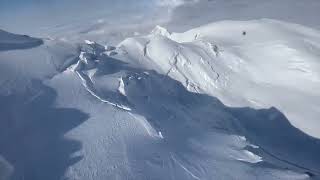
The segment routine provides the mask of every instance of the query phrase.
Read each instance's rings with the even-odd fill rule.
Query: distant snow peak
[[[169,38],[171,35],[171,33],[165,28],[158,25],[151,31],[152,36],[153,35],[159,35],[164,36]]]

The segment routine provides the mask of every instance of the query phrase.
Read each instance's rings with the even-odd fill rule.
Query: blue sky
[[[95,18],[104,17],[111,19],[115,19],[116,21],[129,19],[133,16],[140,16],[147,15],[152,12],[155,7],[155,0],[0,0],[0,29],[4,29],[9,31],[18,32],[18,33],[23,31],[27,33],[33,31],[34,29],[53,26],[80,21],[88,21]]]
[[[107,23],[120,22],[130,24],[135,17],[140,17],[139,23],[143,24],[147,21],[155,21],[155,19],[166,19],[167,7],[159,7],[159,4],[172,5],[183,4],[170,12],[170,23],[169,30],[178,31],[184,31],[194,27],[216,21],[225,20],[245,20],[265,18],[277,19],[309,26],[320,29],[319,14],[320,5],[319,0],[228,0],[216,0],[212,1],[204,0],[0,0],[0,28],[8,31],[33,35],[35,31],[42,31],[43,29],[67,24],[76,24],[80,21],[85,23],[89,23],[103,18]]]
[[[120,7],[135,8],[139,7],[151,5],[151,4],[156,1],[152,0],[0,0],[0,9],[6,11],[10,11],[11,8],[18,9],[24,8],[27,7],[48,7],[46,8],[55,7],[67,7],[72,8],[70,7],[78,8],[86,6],[86,7],[95,6],[95,7],[108,6],[109,4],[110,10],[112,6]]]

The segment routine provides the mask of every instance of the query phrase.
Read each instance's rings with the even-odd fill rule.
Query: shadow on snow
[[[14,172],[11,179],[40,180],[54,180],[62,178],[67,168],[81,159],[81,156],[73,156],[71,155],[81,149],[81,143],[77,141],[65,138],[64,134],[79,125],[87,119],[88,115],[76,109],[60,108],[52,107],[57,93],[52,89],[44,85],[38,81],[33,81],[27,91],[22,94],[16,94],[8,96],[0,96],[0,112],[1,116],[0,123],[0,153],[14,168]]]
[[[263,162],[256,164],[259,166],[269,166],[284,169],[290,169],[308,174],[310,176],[316,176],[320,175],[320,156],[318,155],[320,151],[320,140],[312,137],[291,125],[285,115],[275,108],[263,109],[257,110],[249,107],[241,108],[228,107],[216,98],[203,94],[189,92],[181,83],[167,76],[155,72],[132,68],[125,63],[113,58],[108,58],[105,62],[103,66],[98,67],[98,75],[103,75],[115,73],[121,71],[125,71],[127,75],[124,79],[126,96],[127,100],[132,107],[134,113],[144,116],[157,130],[162,132],[167,137],[166,141],[173,144],[177,151],[184,151],[186,142],[189,137],[201,135],[201,128],[212,129],[208,131],[220,131],[231,134],[235,134],[246,137],[252,143],[259,146],[257,149],[248,147],[247,148],[263,157]],[[200,131],[196,131],[197,127]]]
[[[311,137],[291,125],[288,120],[280,111],[275,108],[257,110],[250,108],[237,108],[227,107],[216,98],[203,94],[191,93],[179,82],[156,72],[133,68],[125,63],[113,58],[107,58],[98,67],[96,76],[103,76],[123,71],[126,75],[123,79],[126,93],[125,100],[131,106],[133,113],[142,115],[159,131],[165,135],[165,143],[172,144],[172,152],[188,151],[187,142],[190,137],[199,136],[205,131],[217,131],[229,134],[244,135],[250,142],[259,146],[261,148],[251,150],[263,157],[264,161],[252,166],[269,166],[277,168],[286,168],[306,173],[311,176],[318,176],[320,164],[320,140]],[[12,179],[22,179],[31,180],[44,179],[48,180],[60,179],[64,174],[67,168],[81,159],[81,157],[70,157],[73,153],[81,149],[81,143],[76,141],[64,138],[64,134],[79,125],[87,119],[88,115],[76,109],[58,108],[52,107],[56,94],[54,90],[35,80],[28,91],[23,94],[18,94],[0,97],[0,153],[15,169]]]

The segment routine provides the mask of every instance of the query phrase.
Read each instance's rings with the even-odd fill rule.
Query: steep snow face
[[[154,35],[138,38],[128,39],[119,45],[129,53],[128,62],[135,61],[141,65],[167,75],[179,81],[191,91],[209,94],[217,97],[229,106],[248,106],[256,108],[265,108],[273,106],[285,114],[294,126],[314,137],[320,137],[318,126],[318,118],[320,106],[320,95],[317,90],[320,86],[320,65],[319,61],[320,35],[318,31],[294,24],[290,24],[278,21],[264,19],[252,21],[225,21],[211,24],[182,33],[175,33],[169,36]]]

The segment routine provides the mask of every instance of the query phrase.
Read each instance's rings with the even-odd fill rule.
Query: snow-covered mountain
[[[300,25],[266,19],[249,21],[223,21],[210,24],[181,33],[170,32],[159,25],[148,35],[128,38],[115,47],[107,44],[101,44],[88,40],[79,44],[61,40],[32,38],[8,33],[0,30],[0,45],[9,42],[11,46],[0,46],[0,179],[72,179],[76,180],[99,179],[250,179],[319,179],[320,126],[317,118],[320,108],[320,71],[320,32]]]
[[[144,37],[127,39],[119,45],[130,55],[127,59],[128,63],[133,61],[141,67],[157,70],[160,74],[165,74],[179,81],[190,91],[208,94],[219,98],[227,105],[239,107],[246,106],[257,108],[266,108],[274,106],[286,115],[292,124],[310,135],[319,138],[320,133],[317,128],[320,103],[320,95],[317,90],[320,86],[319,58],[320,38],[320,32],[298,25],[271,20],[263,19],[252,21],[224,21],[211,24],[182,33],[174,33],[170,35],[165,30],[157,28],[152,35]]]

